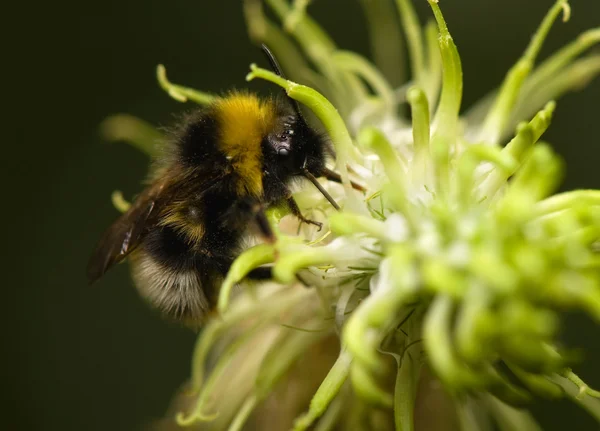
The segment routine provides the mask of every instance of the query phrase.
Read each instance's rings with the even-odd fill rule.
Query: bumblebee
[[[135,200],[129,209],[107,229],[91,257],[87,269],[87,275],[91,284],[128,255],[134,282],[142,297],[169,318],[186,322],[201,322],[215,304],[220,286],[233,261],[241,251],[243,238],[255,228],[266,242],[275,240],[265,214],[266,209],[284,203],[301,222],[322,226],[317,222],[304,217],[292,195],[290,185],[297,179],[306,178],[313,182],[337,209],[337,204],[316,181],[317,176],[340,182],[340,175],[326,168],[325,161],[330,149],[326,139],[307,124],[297,103],[290,98],[285,104],[275,99],[262,99],[251,93],[233,92],[187,117],[169,142],[164,156],[159,159],[149,185]],[[270,271],[267,267],[255,270],[250,276],[257,279],[270,278]],[[281,74],[278,64],[267,48],[262,47],[276,73]]]

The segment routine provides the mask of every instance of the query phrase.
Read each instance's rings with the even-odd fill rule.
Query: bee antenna
[[[278,62],[269,48],[263,43],[260,47],[267,58],[269,62],[271,67],[276,74],[282,78],[287,79],[282,70]],[[288,96],[284,89],[285,96],[291,104],[294,111],[301,121],[306,122],[301,112],[300,107],[297,101]]]

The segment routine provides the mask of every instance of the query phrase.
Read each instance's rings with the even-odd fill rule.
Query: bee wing
[[[127,212],[123,214],[106,230],[89,260],[87,268],[87,276],[90,284],[97,280],[111,267],[125,258],[141,241],[149,230],[156,222],[160,209],[164,204],[166,191],[170,189],[171,179],[167,178],[152,184],[139,195]]]

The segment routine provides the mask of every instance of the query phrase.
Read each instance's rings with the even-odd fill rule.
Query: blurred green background
[[[87,287],[84,275],[86,260],[99,235],[117,215],[110,202],[110,192],[121,188],[127,197],[138,191],[147,166],[145,157],[126,145],[104,143],[98,133],[98,125],[109,113],[128,112],[157,124],[169,125],[173,114],[189,108],[168,98],[155,83],[155,64],[165,63],[171,80],[204,90],[221,91],[234,87],[267,88],[256,83],[246,84],[244,78],[251,62],[263,62],[262,55],[247,39],[240,1],[118,0],[19,3],[17,13],[4,16],[19,28],[5,37],[10,61],[5,61],[8,119],[4,118],[8,136],[3,146],[4,231],[4,264],[9,276],[4,285],[4,330],[2,378],[5,411],[0,428],[10,430],[136,430],[163,414],[174,391],[187,379],[195,335],[158,319],[138,298],[130,282],[125,264],[115,269],[94,287]],[[553,0],[442,0],[441,4],[462,57],[465,74],[465,108],[496,85],[518,57]],[[563,188],[600,188],[600,79],[584,91],[561,99],[554,122],[546,137],[566,160],[568,169]],[[365,24],[357,0],[316,0],[310,10],[342,47],[368,54]],[[563,337],[569,345],[585,347],[586,361],[575,369],[592,384],[600,388],[600,328],[578,316],[569,316]],[[582,30],[600,25],[600,1],[572,0],[572,21],[554,26],[542,56],[575,38]],[[567,403],[540,402],[533,406],[545,429],[598,429],[584,413]],[[431,16],[425,0],[415,0],[421,19]]]

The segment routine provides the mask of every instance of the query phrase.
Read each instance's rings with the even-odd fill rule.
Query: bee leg
[[[246,276],[247,279],[254,281],[265,281],[273,279],[272,267],[268,266],[263,266],[254,269],[249,272]],[[300,283],[306,287],[311,287],[299,274],[296,274],[296,278]]]
[[[264,266],[253,269],[246,276],[247,279],[255,281],[264,281],[272,279],[272,267]]]
[[[323,168],[322,176],[326,178],[327,180],[335,182],[340,183],[342,182],[340,174],[327,168]],[[367,191],[364,187],[352,181],[350,181],[352,187],[356,190],[363,192]]]
[[[267,217],[264,211],[263,206],[259,204],[255,204],[252,209],[256,222],[260,232],[263,236],[265,241],[272,244],[276,242],[276,238],[274,233],[270,225]]]
[[[242,230],[248,227],[248,224],[256,223],[259,233],[264,241],[271,244],[276,243],[276,238],[265,212],[265,205],[257,199],[246,197],[239,199],[232,204],[221,217],[222,222],[227,229],[230,226],[234,226]]]
[[[341,207],[337,203],[332,197],[322,186],[314,175],[305,168],[304,167],[302,173],[307,179],[313,183],[313,184],[330,203],[335,209],[339,211]]]
[[[302,213],[295,200],[292,196],[289,196],[286,201],[289,208],[292,214],[298,218],[301,222],[317,226],[320,232],[322,228],[322,223],[305,218]]]

